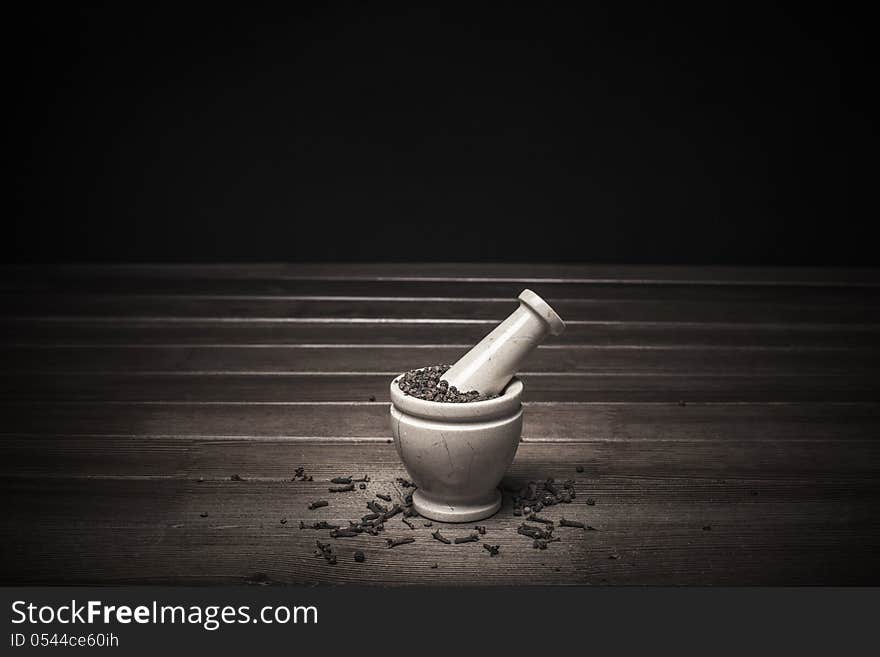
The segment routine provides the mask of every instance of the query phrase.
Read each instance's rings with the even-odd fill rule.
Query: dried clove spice
[[[530,481],[513,496],[513,509],[514,515],[528,515],[539,512],[546,506],[552,506],[558,503],[570,503],[576,496],[574,485],[574,480],[566,480],[561,486],[551,478],[541,482]]]
[[[230,478],[230,480],[235,481],[244,481],[244,479],[238,474],[233,474]]]
[[[547,549],[548,544],[552,542],[558,542],[560,541],[559,537],[549,537],[545,538],[538,538],[534,539],[533,544],[533,548],[543,550]]]
[[[366,484],[364,483],[360,483],[358,486],[360,490],[365,490],[366,488]]]
[[[479,533],[471,533],[470,535],[463,537],[456,537],[453,541],[454,544],[461,544],[473,542],[479,542]]]
[[[301,520],[299,525],[300,529],[311,529],[318,530],[337,529],[340,527],[337,525],[331,524],[325,521],[316,522],[311,525],[307,525],[303,522]]]
[[[388,548],[392,548],[398,546],[415,542],[415,538],[411,537],[405,537],[407,538],[391,539],[386,539],[386,543]]]
[[[337,563],[337,558],[333,551],[332,545],[325,544],[318,540],[316,544],[321,555],[323,555],[325,559],[329,564],[334,565]]]
[[[490,556],[497,556],[500,551],[500,545],[490,545],[484,542],[483,546],[490,554]]]
[[[553,525],[554,523],[553,521],[545,518],[541,518],[533,513],[527,517],[527,520],[540,523],[549,525]]]
[[[328,506],[329,502],[325,500],[320,500],[312,502],[308,505],[308,510],[312,510]]]
[[[378,493],[377,492],[376,497],[382,500],[387,502],[391,502],[392,501],[392,497],[390,495],[382,493]]]
[[[578,528],[586,530],[586,526],[584,522],[567,520],[564,517],[560,519],[559,524],[562,527]]]
[[[416,529],[415,528],[415,527],[410,521],[406,519],[406,516],[401,519],[404,524],[405,524],[412,530]]]
[[[451,541],[442,535],[439,529],[433,532],[432,535],[433,538],[438,541],[445,544],[451,544]]]
[[[521,534],[533,539],[547,539],[551,538],[553,531],[553,525],[549,526],[546,530],[539,527],[531,526],[524,523],[517,528],[517,533]]]
[[[382,515],[378,513],[371,513],[365,515],[361,517],[362,522],[366,522],[374,520],[380,517]]]
[[[410,481],[406,479],[401,477],[397,477],[396,480],[402,487],[407,488],[416,488],[415,484]]]
[[[337,493],[350,492],[355,490],[354,484],[349,484],[342,486],[332,486],[328,488],[328,492]]]
[[[391,509],[384,513],[384,518],[385,520],[389,519],[402,512],[402,508],[399,504],[394,504]]]
[[[357,478],[351,477],[351,481],[356,483],[359,482],[370,482],[371,480],[369,476],[370,475],[364,475],[363,477]]]
[[[330,480],[331,483],[336,484],[343,484],[347,485],[352,483],[352,477],[345,477],[339,476],[341,477],[335,477]]]
[[[356,550],[354,553],[354,560],[359,563],[363,563],[365,560],[365,556],[364,552],[360,550]]]
[[[487,532],[487,527],[478,525],[473,528],[481,535],[485,535]]]
[[[291,481],[313,481],[313,476],[307,476],[303,466],[298,466],[300,467],[295,468],[294,475],[291,479]]]
[[[586,503],[586,505],[591,506],[595,506],[596,502],[593,498],[587,498]]]
[[[353,537],[358,536],[361,532],[351,528],[349,529],[335,529],[330,532],[330,536],[333,538],[342,538]]]
[[[484,395],[477,391],[461,392],[455,387],[440,379],[449,368],[449,364],[422,368],[408,371],[398,381],[398,386],[403,393],[425,400],[448,403],[461,403],[481,401],[496,398],[498,394]]]
[[[371,500],[366,503],[367,508],[374,513],[381,515],[388,513],[388,508],[384,506],[373,500]]]

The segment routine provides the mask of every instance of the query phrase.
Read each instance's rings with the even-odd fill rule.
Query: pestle
[[[520,306],[449,369],[441,379],[463,392],[476,390],[485,395],[500,394],[505,388],[528,355],[546,338],[547,334],[561,335],[566,325],[553,309],[539,296],[526,288],[519,296]]]

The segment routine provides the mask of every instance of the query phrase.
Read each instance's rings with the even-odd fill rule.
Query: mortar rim
[[[391,381],[390,394],[393,406],[400,411],[413,416],[431,420],[458,422],[479,422],[512,415],[521,409],[521,399],[524,388],[522,381],[516,377],[512,378],[499,397],[483,401],[459,403],[430,401],[407,395],[401,391],[397,383],[404,374],[400,374]]]

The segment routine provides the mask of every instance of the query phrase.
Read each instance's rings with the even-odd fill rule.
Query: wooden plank
[[[762,498],[785,495],[790,485],[810,482],[809,490],[800,491],[804,500],[818,500],[828,491],[853,491],[864,486],[877,489],[880,470],[880,441],[873,439],[849,441],[843,449],[834,441],[811,440],[767,441],[711,441],[700,440],[628,441],[585,440],[577,443],[521,443],[508,478],[511,482],[552,477],[560,481],[575,479],[579,490],[599,500],[612,492],[617,497],[655,487],[658,495],[735,495],[739,501],[757,490]],[[335,442],[239,438],[216,439],[201,437],[22,435],[8,434],[0,436],[0,475],[4,478],[90,479],[99,478],[155,478],[224,483],[235,473],[250,481],[289,483],[296,467],[305,465],[314,482],[298,481],[290,487],[291,494],[307,499],[324,499],[329,479],[338,476],[370,474],[370,491],[394,490],[394,478],[407,475],[393,446],[383,442]]]
[[[0,346],[0,370],[8,372],[289,372],[362,372],[394,375],[413,368],[442,363],[455,363],[469,347],[408,346],[308,345],[229,346],[149,345],[53,346]],[[880,370],[880,351],[868,348],[834,348],[742,347],[738,348],[557,346],[538,348],[524,364],[523,373],[612,373],[769,374],[794,373],[807,375],[826,374],[871,374]]]
[[[795,403],[690,403],[685,406],[662,403],[531,403],[525,408],[523,440],[552,441],[611,440],[619,441],[692,440],[718,441],[859,440],[875,439],[880,433],[880,403],[803,404]],[[90,403],[84,402],[19,402],[1,404],[5,433],[93,435],[227,436],[388,439],[390,435],[387,403],[217,403],[167,402],[145,403],[115,402]]]
[[[0,485],[9,507],[0,518],[0,581],[7,583],[119,584],[124,583],[207,584],[245,582],[259,571],[277,582],[307,584],[320,583],[649,584],[877,584],[880,525],[875,512],[878,495],[876,473],[877,453],[872,444],[859,443],[861,462],[826,444],[752,445],[658,445],[650,453],[628,444],[523,445],[506,483],[513,487],[535,477],[574,477],[579,494],[573,504],[549,509],[545,516],[584,519],[599,531],[557,530],[563,540],[540,552],[514,530],[521,520],[511,514],[509,499],[500,513],[486,522],[486,541],[502,546],[500,556],[492,558],[478,543],[447,547],[429,538],[435,527],[452,536],[466,534],[471,528],[420,524],[412,531],[396,520],[389,522],[385,536],[333,540],[320,531],[298,529],[299,520],[342,522],[359,517],[375,492],[386,491],[397,497],[392,478],[402,473],[389,446],[352,447],[272,444],[273,451],[252,450],[253,445],[221,443],[212,458],[205,449],[190,457],[190,469],[225,475],[233,468],[243,469],[247,481],[166,479],[4,478]],[[278,462],[301,466],[323,477],[353,470],[372,472],[369,490],[333,497],[331,506],[311,512],[305,508],[325,484],[266,479],[256,474],[279,473]],[[333,543],[340,561],[333,567],[312,553],[316,538]],[[391,550],[384,547],[384,537],[414,536],[416,543]],[[367,553],[366,564],[355,564],[351,555],[356,548]],[[579,461],[587,465],[584,475],[572,471]],[[99,444],[86,447],[98,459]],[[121,463],[145,463],[140,456]]]
[[[388,404],[390,375],[349,374],[315,375],[308,374],[176,373],[161,374],[120,372],[97,374],[54,373],[22,373],[0,377],[0,401],[82,401],[311,402],[349,401],[366,403],[371,397]],[[880,401],[880,386],[875,375],[824,374],[820,377],[780,374],[762,374],[636,373],[621,372],[569,375],[526,374],[521,377],[525,386],[524,401],[607,402],[800,402],[861,402]]]
[[[21,317],[101,317],[258,318],[383,318],[488,320],[499,322],[517,307],[514,300],[477,299],[429,300],[416,298],[396,299],[384,298],[241,296],[13,294],[0,294],[0,300],[7,315]],[[567,323],[585,321],[715,322],[736,323],[789,322],[794,323],[827,322],[831,317],[835,323],[874,323],[880,320],[880,304],[862,300],[819,303],[811,301],[801,303],[784,300],[760,302],[703,301],[650,299],[627,300],[607,299],[547,299]]]
[[[777,285],[781,284],[840,285],[880,285],[880,268],[802,267],[681,266],[677,265],[607,265],[560,263],[252,263],[248,264],[130,264],[8,265],[3,268],[3,278],[78,277],[114,278],[134,275],[158,278],[248,278],[346,280],[437,279],[465,282],[476,280],[500,279],[521,282],[544,281],[557,279],[596,282],[648,282],[656,284],[750,284]]]
[[[228,296],[279,297],[301,300],[328,298],[359,300],[365,299],[479,300],[513,303],[525,286],[532,285],[543,296],[557,304],[573,300],[662,301],[669,303],[690,301],[810,304],[877,303],[878,287],[804,284],[783,284],[767,285],[760,282],[733,284],[656,283],[652,281],[620,282],[571,281],[566,279],[549,279],[532,283],[478,279],[463,281],[436,279],[369,279],[270,278],[164,277],[119,275],[115,276],[80,276],[0,278],[0,293],[69,295],[182,296]]]
[[[58,318],[52,320],[0,317],[0,341],[7,343],[104,344],[392,344],[428,344],[466,347],[479,341],[495,325],[491,320],[418,322],[388,320],[288,322],[283,319],[263,321],[213,321],[209,319],[169,320],[143,320],[119,318]],[[666,322],[591,322],[580,324],[570,324],[562,335],[552,339],[552,344],[598,346],[699,346],[736,347],[740,346],[831,347],[875,346],[880,343],[880,325],[820,324],[736,324]]]

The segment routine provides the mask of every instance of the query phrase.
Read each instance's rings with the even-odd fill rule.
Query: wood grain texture
[[[204,372],[178,372],[166,373],[132,372],[77,373],[58,371],[39,373],[17,371],[14,375],[0,376],[0,401],[57,401],[286,402],[366,402],[373,398],[378,402],[390,403],[388,384],[393,377],[388,374],[320,374]],[[672,404],[680,402],[880,402],[875,374],[822,374],[822,386],[816,386],[816,377],[805,374],[759,373],[624,372],[549,374],[539,373],[521,375],[525,387],[524,400],[551,402],[663,402]]]
[[[522,440],[559,442],[593,440],[647,441],[668,440],[740,441],[832,440],[842,442],[880,436],[880,403],[692,403],[682,407],[675,403],[597,403],[533,402],[525,405]],[[210,436],[390,439],[389,412],[387,403],[288,403],[94,402],[16,402],[3,405],[4,433],[99,435],[155,435]]]
[[[0,317],[0,343],[19,345],[37,344],[62,345],[118,344],[123,345],[257,345],[266,344],[417,345],[421,344],[465,347],[477,343],[492,327],[491,320],[420,321],[416,323],[406,319],[329,318],[325,321],[301,321],[238,319],[213,320],[202,318],[84,318],[80,317],[22,318]],[[862,325],[835,323],[829,317],[827,322],[815,324],[695,323],[681,322],[586,322],[567,326],[563,335],[552,338],[552,345],[621,346],[784,347],[876,347],[880,342],[880,324]]]
[[[463,320],[482,320],[497,324],[517,308],[515,299],[414,298],[362,297],[300,297],[233,295],[148,295],[122,294],[8,294],[0,294],[0,303],[8,315],[22,317],[135,317],[216,318],[298,318],[391,318]],[[708,322],[743,323],[877,323],[880,319],[880,310],[875,295],[850,301],[844,299],[826,302],[792,299],[780,294],[775,300],[720,301],[714,298],[700,301],[656,298],[638,299],[547,299],[567,323],[603,321]]]
[[[404,475],[392,447],[381,445],[336,447],[272,442],[256,450],[251,442],[168,443],[122,440],[109,445],[99,441],[78,441],[73,449],[53,440],[46,451],[62,448],[67,462],[55,471],[32,461],[16,462],[17,477],[3,479],[4,493],[12,503],[0,523],[5,536],[0,575],[7,582],[122,583],[241,583],[260,571],[275,581],[306,584],[343,582],[493,584],[557,583],[668,584],[877,583],[879,573],[871,567],[880,538],[880,524],[874,511],[878,494],[874,471],[864,463],[878,458],[876,442],[859,443],[846,453],[831,445],[799,442],[788,446],[696,444],[639,446],[630,444],[523,445],[505,483],[513,488],[535,477],[575,478],[578,495],[574,503],[552,508],[543,515],[587,521],[599,531],[558,528],[562,541],[541,552],[515,531],[521,519],[512,515],[509,503],[488,522],[485,540],[501,546],[501,555],[493,558],[478,544],[447,546],[430,539],[436,527],[450,536],[465,535],[471,528],[441,524],[410,530],[397,519],[388,522],[386,537],[414,536],[417,543],[387,550],[382,536],[329,540],[327,531],[300,530],[299,521],[344,523],[367,512],[365,502],[381,491],[400,499],[392,478]],[[366,472],[372,475],[368,490],[333,496],[326,493],[326,477]],[[312,554],[315,539],[331,542],[340,554],[335,567]],[[65,477],[68,468],[98,472],[112,463],[117,472],[108,479]],[[287,476],[301,464],[317,481],[289,482]],[[27,441],[18,440],[8,451],[27,459]],[[308,511],[309,500],[330,497],[330,507]],[[354,564],[351,555],[356,548],[366,551],[366,564]],[[574,463],[584,463],[585,473],[575,473]],[[246,481],[228,480],[233,470]]]
[[[15,372],[290,372],[358,372],[396,375],[407,370],[430,365],[455,362],[467,351],[468,347],[412,346],[359,346],[292,345],[274,346],[107,345],[103,346],[22,346],[0,347],[0,371]],[[584,346],[580,347],[537,348],[523,368],[523,373],[621,373],[642,374],[673,373],[712,374],[798,374],[809,375],[842,374],[865,375],[878,370],[880,351],[867,348],[746,347],[732,348],[695,347]]]
[[[158,278],[180,279],[189,277],[210,278],[263,278],[282,279],[359,280],[415,279],[421,281],[439,278],[461,282],[502,278],[519,282],[541,279],[625,282],[644,282],[661,286],[670,282],[693,284],[735,284],[750,283],[768,286],[793,283],[820,286],[880,286],[880,271],[869,268],[691,266],[661,265],[620,265],[521,263],[289,263],[233,264],[220,264],[21,265],[3,266],[4,278],[23,277],[28,280],[40,280],[53,277],[97,277],[105,280],[130,275]]]
[[[13,584],[242,583],[260,572],[284,583],[461,584],[880,584],[880,439],[880,270],[469,264],[267,265],[20,266],[0,270],[0,412],[4,421],[0,433],[0,582]],[[544,515],[584,520],[599,531],[557,530],[564,540],[538,552],[517,532],[509,501],[488,525],[487,541],[502,548],[493,558],[478,544],[446,546],[432,540],[421,519],[413,531],[394,519],[386,536],[416,536],[415,544],[387,550],[382,536],[334,540],[340,562],[334,567],[313,554],[315,538],[328,540],[327,533],[299,529],[299,521],[357,519],[375,492],[401,494],[394,477],[406,475],[388,438],[388,386],[391,376],[407,368],[453,360],[506,316],[523,286],[547,296],[569,323],[566,333],[537,351],[525,369],[525,436],[505,484],[515,488],[530,479],[576,479],[576,502],[551,509]],[[343,474],[371,474],[369,489],[339,496],[326,492],[328,478]],[[294,467],[304,466],[314,482],[290,482]],[[330,507],[308,512],[308,501],[330,497]],[[355,548],[367,552],[366,564],[351,560]],[[461,535],[468,527],[443,527],[444,534]]]

